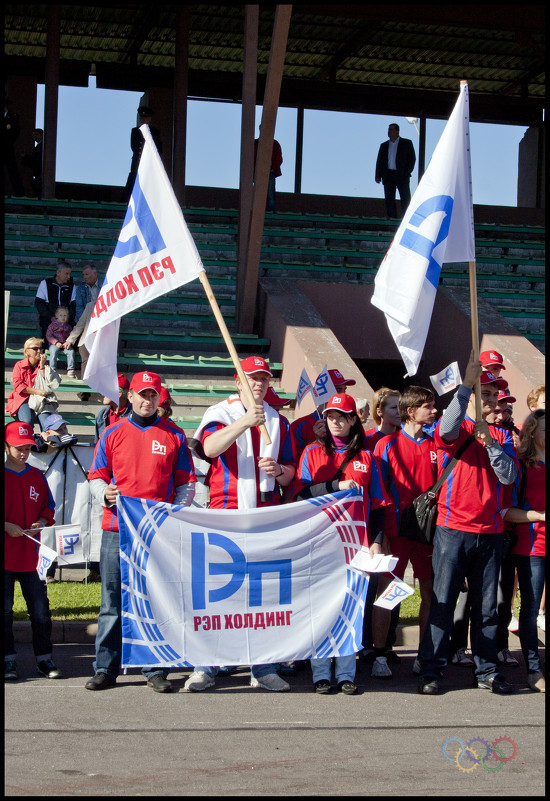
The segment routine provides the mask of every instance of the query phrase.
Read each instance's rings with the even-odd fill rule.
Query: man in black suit
[[[399,125],[393,123],[389,125],[388,132],[389,141],[382,143],[377,157],[375,179],[377,183],[383,182],[387,214],[388,218],[397,218],[396,203],[396,189],[399,189],[402,217],[405,212],[411,199],[409,184],[410,177],[416,161],[413,141],[399,137]]]

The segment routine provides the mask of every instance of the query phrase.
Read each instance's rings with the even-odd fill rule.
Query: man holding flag
[[[143,372],[134,375],[130,384],[129,399],[132,409],[129,416],[106,428],[97,444],[89,476],[91,492],[104,508],[102,524],[103,530],[100,557],[100,569],[102,589],[101,602],[95,646],[96,650],[95,674],[85,685],[86,689],[96,691],[106,689],[114,685],[120,669],[122,651],[121,604],[121,577],[119,553],[119,528],[116,504],[118,494],[189,506],[193,499],[196,480],[192,460],[183,431],[169,421],[159,417],[157,413],[160,398],[161,380],[157,373]],[[147,679],[147,683],[155,692],[172,692],[172,684],[166,679],[167,671],[143,666],[142,673]]]

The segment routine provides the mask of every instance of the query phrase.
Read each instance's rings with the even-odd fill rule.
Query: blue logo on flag
[[[437,289],[441,270],[441,265],[432,256],[433,250],[448,236],[454,199],[446,194],[430,198],[422,203],[411,216],[408,225],[420,226],[422,222],[430,216],[438,212],[445,212],[435,243],[408,227],[404,232],[399,244],[419,254],[429,261],[426,274],[427,280]]]
[[[150,255],[167,248],[149,205],[141,189],[138,172],[132,192],[132,199],[134,203],[134,209],[129,203],[122,229],[121,234],[134,216]],[[144,250],[138,236],[134,235],[124,242],[119,238],[113,255],[117,258],[122,258]]]
[[[455,378],[454,371],[452,367],[447,368],[445,375],[440,379],[441,386],[445,386],[455,380]]]
[[[191,532],[192,587],[193,609],[206,609],[206,580],[205,540],[208,536],[208,543],[221,549],[231,558],[231,562],[208,562],[208,575],[227,575],[231,577],[226,585],[209,591],[208,596],[209,603],[227,599],[240,589],[246,576],[249,575],[249,606],[262,606],[262,574],[267,573],[277,573],[279,577],[279,604],[291,604],[291,559],[247,562],[243,552],[229,537],[216,533],[209,533]]]

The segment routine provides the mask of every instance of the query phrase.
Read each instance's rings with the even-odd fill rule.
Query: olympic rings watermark
[[[518,754],[518,746],[509,736],[505,735],[496,739],[492,745],[482,737],[475,737],[465,744],[459,737],[450,737],[442,744],[442,754],[447,761],[455,765],[461,771],[465,773],[473,773],[478,766],[490,773],[496,773],[507,763],[512,761]]]

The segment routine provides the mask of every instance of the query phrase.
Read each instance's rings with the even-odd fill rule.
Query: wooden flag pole
[[[207,274],[204,270],[200,270],[198,274],[201,283],[208,299],[226,345],[233,362],[245,395],[250,407],[255,406],[256,402],[246,375],[242,369],[239,358],[224,320],[210,285]],[[264,424],[260,424],[259,428],[266,446],[271,444],[271,440]]]
[[[479,335],[478,312],[477,294],[476,271],[476,261],[469,261],[469,276],[470,294],[471,316],[472,344],[473,360],[479,361]],[[476,422],[480,422],[482,418],[481,415],[481,395],[480,382],[478,378],[474,385],[476,418]],[[467,86],[467,80],[460,80],[460,88]],[[472,200],[472,209],[473,207],[473,198]],[[470,159],[468,154],[468,161]]]

